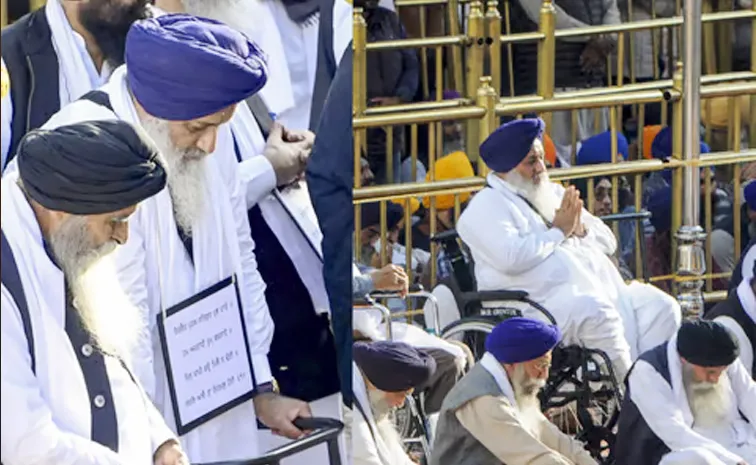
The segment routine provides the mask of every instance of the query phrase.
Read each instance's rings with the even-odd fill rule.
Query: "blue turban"
[[[647,209],[651,214],[650,222],[657,232],[664,232],[670,230],[671,224],[672,188],[669,186],[665,186],[660,188],[651,194],[648,202]]]
[[[217,21],[184,14],[167,14],[160,17],[137,21],[131,27],[127,35],[125,56],[128,72],[128,83],[136,99],[149,114],[161,119],[176,121],[187,121],[211,115],[242,101],[259,91],[267,82],[267,70],[266,59],[261,49],[239,32]]]
[[[518,120],[514,120],[499,127],[481,144],[479,152],[480,156],[489,168],[494,172],[505,173],[510,171],[518,165],[529,153],[535,140],[542,137],[545,127],[544,121],[539,118],[525,118]]]
[[[660,130],[653,140],[651,148],[653,158],[661,159],[670,158],[672,155],[672,128],[668,126]],[[709,153],[711,148],[704,142],[700,141],[700,153]]]
[[[606,131],[586,139],[581,143],[581,147],[577,155],[577,165],[590,165],[611,162],[611,131]],[[619,155],[626,161],[628,157],[628,141],[622,133],[617,132],[617,150]]]
[[[755,211],[756,211],[756,180],[753,180],[746,185],[744,189],[744,197],[749,209]]]
[[[515,317],[506,320],[498,324],[488,336],[485,345],[486,351],[490,353],[501,363],[511,364],[524,362],[536,359],[544,355],[555,347],[561,339],[561,333],[558,327],[544,323],[538,320],[519,317]]]
[[[415,348],[405,343],[390,341],[378,341],[376,342],[358,342],[353,345],[353,360],[371,383],[381,391],[390,392],[402,392],[419,386],[427,382],[436,371],[436,363],[434,358],[426,352]]]

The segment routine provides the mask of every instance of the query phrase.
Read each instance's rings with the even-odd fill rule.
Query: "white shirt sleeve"
[[[728,368],[727,373],[730,378],[731,386],[737,400],[738,409],[746,418],[752,427],[756,424],[756,382],[751,377],[740,362],[737,361]]]
[[[7,73],[7,69],[4,62],[2,62],[1,104],[0,113],[0,140],[1,144],[0,151],[0,174],[4,169],[8,158],[12,137],[12,130],[13,110],[12,97],[10,91],[10,80]]]
[[[238,172],[239,178],[245,190],[246,208],[251,208],[261,201],[268,194],[277,187],[276,176],[271,163],[263,155],[258,155],[245,160],[238,164]]]
[[[666,444],[673,451],[678,451],[689,448],[703,448],[714,454],[727,465],[738,465],[742,459],[728,451],[721,445],[697,433],[686,424],[681,410],[677,406],[677,401],[671,387],[651,365],[642,361],[638,361],[629,376],[628,380],[631,399],[654,434]]]
[[[714,321],[720,323],[732,331],[736,337],[740,350],[739,358],[750,377],[753,364],[754,352],[752,345],[742,328],[735,320],[727,316],[721,316],[714,319]]]
[[[337,65],[340,63],[342,57],[353,37],[353,11],[351,1],[343,0],[335,0],[333,14],[333,38],[334,58]]]
[[[12,299],[3,287],[1,300],[0,376],[0,405],[2,412],[0,416],[1,429],[0,436],[0,459],[4,465],[48,464],[65,465],[126,465],[115,452],[89,439],[59,430],[53,419],[51,412],[40,390],[36,376],[32,371],[28,344],[19,312]]]

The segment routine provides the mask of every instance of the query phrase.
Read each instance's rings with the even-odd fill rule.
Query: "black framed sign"
[[[173,306],[157,316],[157,322],[162,350],[166,366],[170,393],[178,434],[182,435],[253,397],[256,385],[236,277],[232,276]]]

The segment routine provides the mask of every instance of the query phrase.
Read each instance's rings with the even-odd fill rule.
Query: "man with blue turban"
[[[583,208],[579,191],[573,186],[565,188],[550,181],[544,164],[542,138],[545,126],[541,119],[522,119],[505,124],[492,133],[480,146],[480,156],[492,171],[487,177],[487,186],[472,199],[458,221],[457,228],[461,238],[469,247],[474,259],[478,290],[512,289],[525,291],[554,315],[567,344],[577,344],[603,351],[611,360],[618,380],[622,380],[638,352],[654,347],[671,337],[681,321],[679,305],[672,297],[651,286],[636,282],[627,285],[610,257],[617,250],[617,241],[609,227]]]
[[[242,34],[218,22],[182,14],[171,14],[136,22],[126,36],[126,66],[116,70],[109,84],[64,108],[46,124],[51,127],[82,119],[121,119],[142,127],[156,144],[166,165],[168,187],[141,205],[130,224],[130,239],[117,254],[116,263],[124,290],[149,323],[154,343],[145,337],[134,356],[135,371],[153,401],[176,431],[192,463],[247,459],[260,455],[256,417],[273,431],[294,439],[302,434],[291,422],[298,416],[310,416],[310,409],[305,402],[278,395],[268,358],[274,328],[265,298],[265,285],[257,268],[247,212],[246,187],[241,182],[232,142],[218,137],[234,113],[237,105],[260,90],[267,81],[267,64],[262,51]],[[199,315],[218,314],[218,295],[226,295],[235,319],[226,321],[228,332],[223,344],[229,344],[230,357],[241,357],[235,379],[243,385],[224,395],[223,386],[208,385],[195,375],[178,372],[176,358],[190,349],[167,337],[170,315],[190,307]],[[193,329],[199,340],[218,339],[218,328],[199,326]],[[185,410],[198,401],[191,393],[205,400],[200,410]],[[209,360],[190,357],[184,362],[204,366]],[[281,126],[271,129],[279,139],[288,137]],[[310,141],[298,148],[304,158]],[[187,386],[173,382],[179,379],[195,381]],[[215,393],[211,404],[207,392]]]
[[[542,414],[538,394],[545,385],[551,365],[552,351],[561,341],[561,333],[557,327],[532,319],[517,317],[505,320],[496,326],[486,340],[486,352],[480,361],[450,392],[444,401],[435,440],[431,465],[525,465],[537,463],[567,465],[596,465],[596,461],[584,450],[581,444],[563,433]]]

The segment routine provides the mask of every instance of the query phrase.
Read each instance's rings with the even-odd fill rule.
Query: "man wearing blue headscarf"
[[[515,289],[528,292],[531,298],[552,312],[568,344],[578,344],[605,352],[613,364],[618,380],[622,379],[639,351],[650,349],[671,337],[681,321],[679,305],[672,297],[651,286],[636,282],[626,283],[609,257],[615,253],[618,243],[610,228],[583,208],[578,189],[573,186],[566,188],[550,182],[544,164],[541,138],[546,125],[539,119],[522,119],[505,124],[489,136],[480,147],[480,156],[492,171],[487,178],[488,186],[472,199],[458,221],[457,228],[462,239],[470,247],[475,263],[475,272],[479,290]]]
[[[303,434],[291,422],[298,416],[310,416],[307,403],[278,395],[268,359],[274,328],[265,298],[265,285],[257,268],[247,215],[246,190],[240,180],[233,147],[217,136],[234,114],[235,106],[260,90],[267,81],[267,65],[262,51],[242,34],[218,22],[182,14],[173,14],[137,22],[128,33],[126,45],[126,66],[115,71],[109,85],[64,108],[46,124],[52,127],[79,119],[123,119],[143,128],[155,143],[166,164],[168,187],[142,205],[130,224],[130,239],[117,254],[116,260],[122,285],[133,303],[139,307],[150,327],[154,344],[147,337],[133,358],[136,372],[154,402],[177,432],[192,463],[246,459],[259,456],[256,418],[280,434],[293,438]],[[225,321],[227,333],[220,327],[192,326],[200,341],[218,340],[220,333],[226,334],[222,345],[230,348],[224,360],[241,357],[233,385],[214,378],[208,386],[191,367],[206,366],[207,359],[190,357],[179,363],[182,348],[165,335],[171,332],[168,318],[176,312],[197,311],[195,323],[209,321],[198,316],[218,313],[220,295],[225,295],[236,318]],[[280,138],[287,136],[279,125],[270,131]],[[220,363],[211,350],[202,357],[212,357],[217,370]],[[186,410],[198,403],[196,410]],[[178,370],[185,365],[187,373]]]
[[[517,317],[505,320],[495,327],[486,340],[486,352],[481,360],[450,392],[444,401],[435,440],[431,465],[525,465],[538,463],[561,465],[596,465],[596,461],[584,450],[582,444],[563,433],[541,413],[538,393],[545,385],[551,364],[553,350],[561,340],[559,328],[536,320]]]

